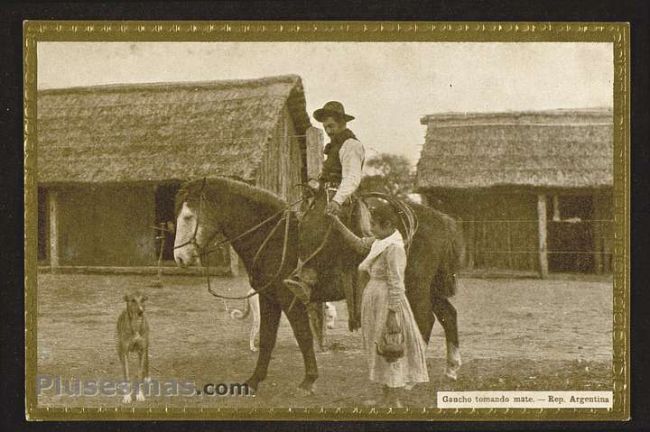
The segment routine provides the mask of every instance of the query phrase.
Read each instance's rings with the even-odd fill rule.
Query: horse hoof
[[[448,367],[454,367],[458,369],[462,364],[462,362],[459,348],[457,347],[452,347],[451,346],[447,355],[447,361]]]
[[[453,381],[457,381],[457,373],[455,370],[447,369],[445,372],[445,376],[449,379]]]
[[[299,395],[306,396],[310,396],[315,394],[314,388],[314,384],[312,383],[307,383],[303,382],[297,387],[297,391]]]
[[[445,376],[450,379],[454,381],[458,380],[457,379],[458,372],[461,366],[460,361],[458,363],[450,364],[447,365],[445,372]]]
[[[248,395],[255,396],[258,390],[258,384],[254,384],[250,381],[246,381],[244,384],[246,387],[248,394]]]
[[[315,394],[313,389],[306,389],[301,387],[297,387],[297,392],[299,396],[312,396]]]
[[[458,347],[450,347],[447,358],[447,364],[445,374],[450,380],[456,381],[458,372],[462,364],[461,356]]]

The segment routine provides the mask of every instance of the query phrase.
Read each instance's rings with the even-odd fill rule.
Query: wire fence
[[[479,219],[457,220],[462,231],[465,245],[465,259],[463,264],[465,268],[494,268],[535,271],[546,265],[553,271],[591,273],[606,273],[611,271],[614,251],[613,242],[613,219],[584,219],[577,217],[554,219],[550,217],[541,233],[538,219]]]

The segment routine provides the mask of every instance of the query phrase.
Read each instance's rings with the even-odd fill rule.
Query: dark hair
[[[328,118],[332,118],[339,126],[342,125],[346,125],[347,121],[343,115],[335,112],[329,112],[323,116],[322,119],[324,123]]]
[[[378,224],[383,227],[392,227],[396,228],[398,226],[399,220],[396,210],[392,206],[388,204],[381,204],[371,210],[371,215],[373,220]]]

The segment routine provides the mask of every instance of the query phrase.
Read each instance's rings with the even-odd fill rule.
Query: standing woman
[[[341,233],[345,241],[359,253],[367,256],[359,266],[362,278],[360,286],[364,287],[361,308],[361,323],[364,347],[368,358],[370,380],[382,384],[385,403],[389,406],[400,407],[399,393],[404,389],[411,389],[415,384],[429,381],[425,355],[426,347],[405,294],[404,275],[406,264],[406,255],[402,236],[396,228],[398,221],[394,209],[389,205],[382,205],[372,210],[371,228],[374,237],[359,238],[353,233],[337,218],[332,216],[333,224]],[[396,359],[380,355],[377,349],[388,326],[391,331],[401,331],[403,338],[404,354]]]

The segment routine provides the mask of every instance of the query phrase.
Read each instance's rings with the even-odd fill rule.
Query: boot
[[[283,282],[288,289],[296,296],[296,298],[306,305],[310,304],[311,295],[312,291],[312,287],[305,281],[296,276],[297,277],[289,278],[285,279]]]

